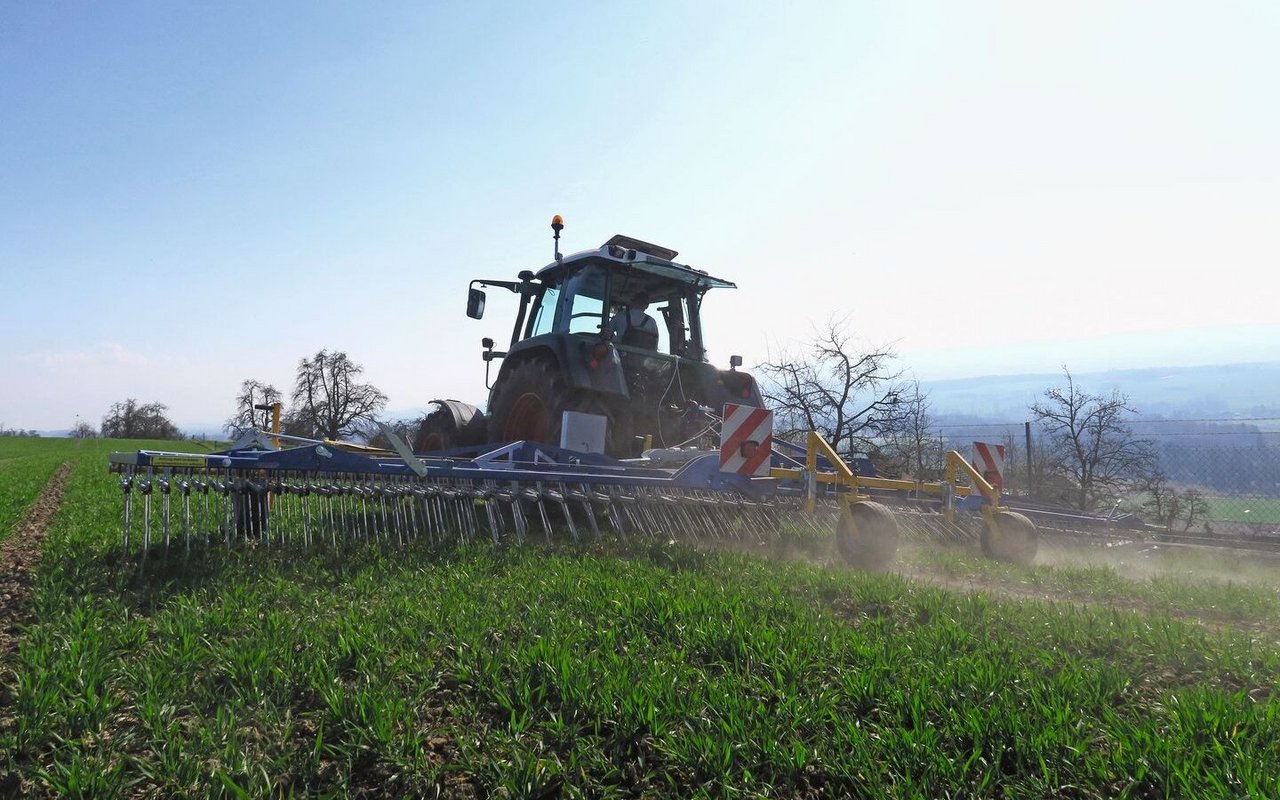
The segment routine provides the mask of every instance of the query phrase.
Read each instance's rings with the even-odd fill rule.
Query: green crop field
[[[1208,519],[1215,521],[1224,521],[1260,524],[1273,524],[1280,527],[1280,498],[1206,497],[1209,507]]]
[[[48,532],[30,599],[33,620],[0,659],[0,793],[45,797],[670,797],[1280,797],[1280,567],[1192,561],[1137,567],[1123,559],[1072,559],[1050,546],[1036,567],[986,563],[970,549],[907,546],[890,574],[870,575],[840,568],[820,548],[805,560],[769,558],[786,547],[711,552],[665,541],[609,539],[581,547],[470,546],[443,551],[362,547],[301,553],[215,550],[138,565],[118,558],[120,493],[105,469],[105,453],[137,444],[53,441],[14,447],[0,439],[0,497],[19,514],[59,463],[75,463],[63,502]]]

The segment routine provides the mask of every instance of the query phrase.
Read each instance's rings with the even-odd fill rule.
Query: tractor
[[[554,260],[536,273],[522,270],[515,281],[474,278],[469,285],[466,314],[475,320],[484,317],[486,288],[506,289],[520,298],[508,348],[495,351],[492,338],[482,339],[488,396],[487,413],[457,400],[433,400],[434,410],[422,420],[414,444],[416,451],[434,451],[524,440],[564,446],[562,427],[575,411],[589,422],[604,420],[597,447],[609,456],[631,458],[652,447],[669,448],[706,444],[724,403],[763,406],[760,387],[750,374],[739,370],[743,359],[732,355],[729,369],[720,369],[708,363],[700,313],[704,295],[712,288],[736,288],[736,284],[674,261],[677,251],[618,234],[598,248],[562,256],[559,247],[562,218],[553,217]],[[490,385],[489,366],[497,358],[503,362]]]

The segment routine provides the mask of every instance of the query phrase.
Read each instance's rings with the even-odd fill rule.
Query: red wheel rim
[[[511,440],[546,441],[549,431],[549,417],[545,403],[536,393],[525,393],[518,398],[513,406],[504,430],[505,439]]]

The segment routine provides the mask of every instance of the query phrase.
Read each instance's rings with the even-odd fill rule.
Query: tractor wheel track
[[[60,507],[73,462],[68,461],[60,466],[45,485],[36,499],[0,545],[0,729],[10,701],[9,692],[11,660],[19,645],[22,626],[30,622],[30,592],[33,572],[40,558],[43,540],[52,518]]]

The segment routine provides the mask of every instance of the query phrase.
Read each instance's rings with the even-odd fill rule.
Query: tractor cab
[[[608,418],[605,451],[615,455],[634,455],[646,444],[669,447],[689,441],[691,429],[704,432],[726,401],[761,406],[759,390],[749,374],[735,370],[741,359],[733,357],[730,370],[718,370],[707,362],[700,312],[704,295],[712,288],[736,288],[736,284],[674,261],[677,251],[618,234],[598,248],[561,256],[558,247],[559,230],[553,222],[557,237],[555,260],[537,272],[523,271],[516,281],[472,280],[468,298],[468,317],[482,318],[485,302],[484,287],[506,288],[521,297],[507,350],[495,352],[493,339],[483,339],[485,363],[502,358],[503,364],[491,387],[487,416],[490,442],[524,439],[559,443],[562,411],[577,411]]]
[[[603,339],[624,350],[706,361],[699,312],[704,293],[711,288],[736,288],[733,283],[671,261],[676,252],[618,234],[597,250],[573,254],[542,269],[536,276],[542,290],[533,298],[531,312],[521,340],[549,333],[568,333]],[[651,329],[653,339],[642,334]]]

